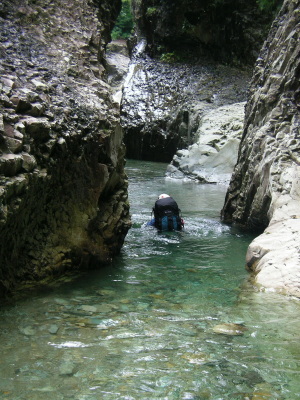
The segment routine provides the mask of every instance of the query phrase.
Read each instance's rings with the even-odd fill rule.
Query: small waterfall
[[[249,78],[248,72],[221,65],[205,60],[190,64],[183,62],[163,62],[158,59],[152,59],[145,54],[146,43],[143,38],[135,47],[124,84],[121,108],[121,121],[124,131],[124,140],[126,145],[128,158],[155,161],[170,162],[177,151],[181,149],[185,149],[197,141],[198,130],[204,117],[211,111],[223,106],[245,101],[247,85]]]

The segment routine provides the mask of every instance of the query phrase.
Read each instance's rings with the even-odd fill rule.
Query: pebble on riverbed
[[[244,332],[248,329],[244,326],[239,324],[231,323],[222,323],[224,324],[219,324],[213,327],[213,332],[220,334],[222,334],[232,336],[240,336],[244,334]]]
[[[62,363],[59,368],[59,374],[62,376],[72,376],[75,372],[75,364],[73,362],[69,361],[66,361]]]
[[[57,325],[53,324],[49,326],[48,331],[49,333],[53,334],[57,334],[57,333],[59,329],[59,327]]]
[[[190,363],[193,364],[197,364],[199,365],[204,364],[209,360],[209,356],[206,354],[202,352],[197,352],[193,353],[186,353],[181,356],[182,358],[186,360]]]
[[[26,336],[34,336],[36,333],[36,329],[34,327],[30,326],[20,327],[20,332]]]

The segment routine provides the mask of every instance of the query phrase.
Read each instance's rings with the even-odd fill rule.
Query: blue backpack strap
[[[173,229],[175,230],[179,230],[180,228],[180,226],[178,224],[178,220],[177,216],[173,216]]]
[[[161,218],[160,217],[161,223],[161,228],[159,228],[163,231],[167,231],[168,229],[168,218],[169,217],[165,216]]]
[[[175,229],[176,229],[176,223],[174,226],[174,216],[168,216],[168,230],[171,231]]]

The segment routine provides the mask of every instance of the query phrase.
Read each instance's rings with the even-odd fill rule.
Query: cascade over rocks
[[[129,71],[124,83],[121,111],[121,122],[124,129],[124,141],[126,145],[126,153],[128,158],[156,161],[170,162],[178,149],[182,149],[195,142],[198,137],[197,132],[201,124],[201,120],[204,115],[212,110],[225,105],[245,101],[247,85],[250,76],[248,71],[226,66],[205,60],[201,64],[167,63],[152,59],[146,55],[144,51],[146,42],[141,41],[136,47],[129,66]]]
[[[299,245],[300,225],[300,87],[300,0],[286,0],[273,25],[256,64],[249,94],[249,100],[246,107],[245,125],[237,162],[226,197],[222,214],[224,221],[234,223],[265,232],[252,241],[247,254],[247,265],[255,274],[255,281],[261,285],[300,297],[300,249]]]
[[[61,272],[66,269],[91,266],[109,262],[114,254],[118,253],[130,226],[129,207],[127,197],[127,180],[124,170],[124,153],[123,136],[119,118],[119,106],[112,101],[110,86],[106,83],[106,72],[104,66],[104,47],[110,39],[110,33],[121,6],[120,0],[106,1],[76,0],[32,1],[2,0],[0,7],[1,62],[0,67],[0,230],[0,295],[12,288],[16,282],[35,279]]]

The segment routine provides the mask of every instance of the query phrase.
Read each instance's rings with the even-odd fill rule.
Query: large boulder
[[[225,106],[219,107],[210,111],[203,116],[196,134],[198,139],[194,144],[185,149],[178,151],[167,169],[167,176],[176,179],[189,178],[204,183],[217,183],[228,184],[235,165],[237,160],[238,149],[243,129],[244,111],[245,102],[241,102]]]
[[[109,262],[120,249],[130,225],[129,208],[127,197],[127,180],[124,170],[124,154],[123,135],[119,120],[119,106],[112,101],[110,88],[106,81],[106,73],[103,60],[105,43],[110,39],[110,33],[121,6],[120,0],[96,2],[74,0],[34,1],[35,2],[3,0],[0,6],[1,61],[0,66],[0,151],[0,295],[9,290],[19,281],[38,279],[50,274],[54,275],[68,269],[84,268]]]
[[[300,35],[299,0],[288,1],[284,4],[273,25],[256,64],[249,94],[249,100],[246,107],[245,127],[239,151],[239,156],[226,197],[222,213],[224,221],[239,224],[263,233],[249,247],[247,258],[247,265],[255,274],[255,281],[262,285],[300,296],[300,257],[298,240],[300,229],[299,219],[300,213],[300,193],[299,184],[300,162],[299,152],[300,102],[299,80],[300,62]]]

